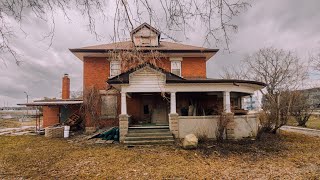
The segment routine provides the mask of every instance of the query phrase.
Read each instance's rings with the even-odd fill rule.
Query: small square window
[[[144,45],[150,45],[151,42],[150,37],[141,37],[141,43]]]

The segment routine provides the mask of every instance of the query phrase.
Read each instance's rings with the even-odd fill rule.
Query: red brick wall
[[[104,57],[84,57],[83,74],[83,86],[84,90],[87,88],[94,86],[100,90],[106,90],[106,82],[110,74],[110,62]],[[185,78],[206,78],[206,63],[205,58],[193,57],[184,57],[181,65],[182,69],[182,76]],[[136,108],[141,108],[137,105],[141,101],[129,99],[128,97],[127,101],[128,109],[128,113],[137,117],[141,110]],[[169,72],[171,71],[171,63],[169,58],[163,58],[157,65],[162,68]],[[101,119],[99,125],[100,126],[114,126],[118,125],[118,120],[116,123],[114,119]],[[121,99],[119,95],[118,100],[118,113],[120,113],[120,107]],[[89,119],[86,119],[86,126],[92,126],[92,125]]]
[[[141,98],[140,96],[136,94],[132,94],[131,97],[132,98],[127,98],[127,112],[131,117],[131,121],[132,119],[133,123],[137,123],[139,118],[141,118],[141,114],[142,110],[141,107],[142,109],[141,102],[142,104]]]
[[[181,73],[184,78],[206,78],[206,62],[204,57],[184,57],[182,62],[181,65],[182,71]]]
[[[55,125],[53,124],[58,124],[59,122],[59,107],[57,106],[53,106],[47,107],[49,106],[43,106],[43,126],[44,128],[50,126]]]
[[[85,89],[94,85],[100,90],[106,89],[106,82],[110,74],[110,67],[109,63],[111,63],[104,57],[85,57],[84,59],[83,72],[83,83],[84,89]]]

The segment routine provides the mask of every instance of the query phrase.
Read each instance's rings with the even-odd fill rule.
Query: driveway
[[[302,134],[315,137],[320,137],[320,130],[313,129],[300,127],[290,126],[282,126],[280,129],[280,133],[281,131],[292,132]]]

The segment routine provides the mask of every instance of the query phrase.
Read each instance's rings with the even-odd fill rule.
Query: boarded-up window
[[[101,113],[102,116],[110,118],[116,118],[117,114],[117,96],[113,95],[105,95],[100,98],[102,98]]]
[[[113,77],[119,75],[121,71],[120,62],[121,61],[113,60],[110,62],[110,77]]]
[[[148,46],[148,44],[149,46],[151,42],[151,38],[149,37],[141,37],[141,41],[142,45]]]

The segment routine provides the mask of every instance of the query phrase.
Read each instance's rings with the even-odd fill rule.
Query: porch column
[[[224,113],[223,111],[222,115],[225,120],[227,120],[226,134],[226,138],[229,139],[235,139],[235,135],[234,131],[235,127],[234,115],[231,111],[230,95],[230,91],[224,91],[223,94],[223,99]]]
[[[242,109],[246,109],[245,102],[245,98],[247,97],[243,96],[241,98],[241,107]]]
[[[128,132],[129,122],[129,116],[127,114],[127,109],[126,96],[126,92],[121,92],[121,114],[119,116],[119,137],[120,143],[123,143]]]
[[[121,114],[124,114],[122,115],[127,114],[127,109],[126,96],[126,92],[121,92]]]
[[[178,121],[178,115],[176,111],[176,92],[171,92],[170,95],[170,107],[169,122],[169,126],[170,130],[176,139],[177,138],[179,137],[179,133],[177,132],[179,132]]]
[[[223,102],[224,112],[227,113],[231,113],[231,109],[230,96],[230,91],[224,91],[223,94]]]
[[[170,114],[176,114],[176,93],[175,92],[171,92],[170,97]]]

